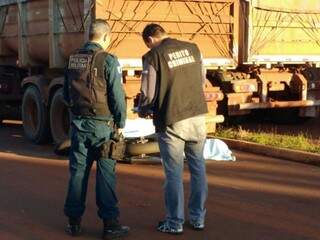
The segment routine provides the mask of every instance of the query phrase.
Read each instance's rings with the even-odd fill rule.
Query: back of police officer
[[[203,69],[201,54],[196,44],[175,39],[169,37],[163,28],[157,24],[149,24],[144,29],[142,36],[145,43],[151,50],[143,56],[143,66],[141,92],[138,110],[140,117],[146,117],[152,115],[158,136],[160,151],[166,178],[165,187],[165,197],[166,215],[164,220],[159,222],[157,230],[165,233],[178,234],[183,234],[184,212],[183,174],[184,154],[187,159],[191,175],[191,192],[188,207],[189,222],[194,230],[203,230],[205,221],[205,203],[207,196],[207,185],[205,163],[203,156],[203,150],[206,137],[205,116],[207,112],[207,107],[204,96],[203,87],[205,76]]]
[[[111,30],[107,22],[103,20],[97,20],[90,25],[90,32],[89,41],[80,49],[70,56],[65,78],[64,89],[64,96],[65,100],[69,106],[72,114],[71,133],[71,146],[69,158],[69,165],[70,177],[68,191],[64,208],[65,215],[69,218],[69,223],[67,227],[67,231],[70,235],[75,236],[81,234],[81,218],[85,210],[86,195],[89,175],[93,163],[96,159],[97,168],[96,177],[96,201],[98,209],[98,216],[102,219],[104,224],[103,231],[103,239],[111,239],[127,235],[129,228],[120,224],[118,220],[119,216],[118,202],[115,191],[116,178],[115,173],[115,167],[116,161],[108,157],[108,155],[102,152],[104,144],[109,141],[114,131],[114,124],[121,131],[125,124],[126,114],[125,96],[122,87],[121,78],[122,78],[120,66],[116,57],[104,51],[109,46]]]

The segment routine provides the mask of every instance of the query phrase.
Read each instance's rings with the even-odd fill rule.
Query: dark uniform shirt
[[[113,116],[95,116],[91,117],[75,116],[73,118],[73,123],[79,130],[86,131],[90,131],[87,126],[95,127],[91,124],[85,123],[86,119],[92,120],[96,120],[105,121],[113,120],[118,128],[124,128],[125,124],[126,116],[126,111],[125,96],[122,85],[122,74],[120,65],[118,60],[116,56],[108,54],[105,61],[105,78],[107,82],[107,88],[108,106]],[[98,50],[103,49],[99,44],[92,42],[87,42],[83,48],[87,50]],[[63,90],[64,94],[64,99],[69,103],[70,101],[68,85],[65,81]]]
[[[141,90],[141,94],[138,108],[139,114],[142,117],[152,113],[155,126],[157,131],[162,131],[168,126],[182,120],[206,113],[207,108],[202,87],[205,77],[201,54],[197,46],[191,43],[169,38],[163,39],[160,45],[152,49],[143,56],[143,66]]]

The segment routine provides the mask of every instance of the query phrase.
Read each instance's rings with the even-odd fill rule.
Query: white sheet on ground
[[[235,161],[236,159],[232,152],[224,142],[218,139],[207,139],[205,144],[204,151],[204,158],[208,160],[229,161]],[[127,119],[123,134],[125,138],[134,138],[145,137],[154,134],[155,130],[152,119],[145,119],[139,118],[133,120],[131,119]]]
[[[226,143],[221,140],[217,139],[207,139],[205,144],[204,151],[204,158],[207,160],[226,161],[234,161],[237,159],[236,158],[232,153],[232,152],[228,147]]]

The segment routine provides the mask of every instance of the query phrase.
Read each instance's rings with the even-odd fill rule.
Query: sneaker
[[[158,225],[157,230],[164,233],[174,234],[175,235],[182,234],[183,232],[183,228],[181,225],[179,228],[175,228],[171,227],[167,221],[160,221]]]
[[[204,230],[205,226],[204,223],[195,222],[191,221],[189,221],[189,224],[193,230],[200,231]]]
[[[129,232],[130,228],[127,226],[122,226],[119,222],[118,220],[114,219],[112,220],[104,220],[104,225],[102,239],[107,240],[112,240],[127,236]]]
[[[69,235],[74,236],[78,236],[80,235],[82,231],[81,226],[81,218],[69,218],[69,222],[66,228],[66,231]]]

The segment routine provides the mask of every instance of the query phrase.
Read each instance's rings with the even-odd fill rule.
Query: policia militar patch
[[[91,64],[92,59],[92,55],[84,54],[73,54],[75,55],[71,55],[69,59],[69,64],[68,68],[71,69],[87,69],[89,64]]]

